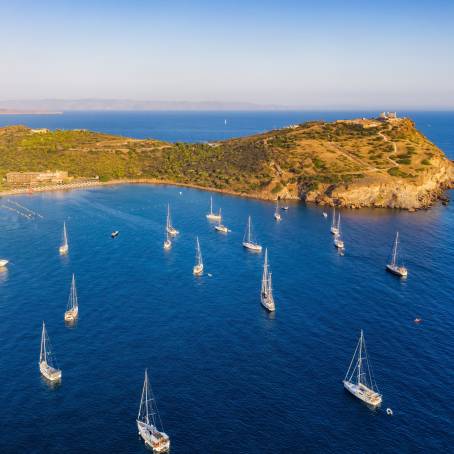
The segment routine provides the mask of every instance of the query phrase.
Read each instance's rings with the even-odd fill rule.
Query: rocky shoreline
[[[350,185],[333,187],[327,186],[316,191],[305,192],[302,188],[298,194],[285,188],[277,195],[267,192],[246,193],[197,185],[150,178],[134,179],[120,179],[103,182],[95,181],[42,186],[27,188],[13,189],[0,191],[0,197],[47,192],[62,191],[131,184],[164,185],[183,187],[266,201],[273,201],[277,199],[292,201],[300,201],[325,206],[333,206],[353,209],[366,208],[378,208],[401,209],[412,212],[417,210],[429,208],[438,201],[447,204],[449,199],[445,194],[446,190],[454,189],[454,164],[452,170],[452,180],[445,179],[437,184],[424,186],[406,185],[395,182],[388,184],[381,183],[368,185],[357,182]]]

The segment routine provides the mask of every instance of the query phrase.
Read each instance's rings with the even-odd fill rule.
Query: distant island
[[[0,176],[2,180],[0,190],[4,192],[14,189],[18,185],[6,175],[10,172],[43,172],[49,169],[59,169],[68,173],[67,180],[59,182],[64,185],[80,178],[95,184],[114,182],[145,182],[179,184],[270,200],[278,198],[300,200],[322,204],[354,208],[365,207],[384,207],[414,210],[429,207],[442,196],[445,190],[454,187],[454,165],[439,149],[417,130],[411,119],[399,118],[394,114],[383,113],[377,118],[304,123],[251,136],[204,144],[170,143],[152,139],[140,140],[82,130],[35,130],[22,126],[11,126],[0,128]]]
[[[59,115],[63,113],[64,112],[58,111],[36,110],[30,109],[16,109],[0,108],[0,115]]]

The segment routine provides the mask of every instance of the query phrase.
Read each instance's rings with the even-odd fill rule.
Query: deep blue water
[[[414,213],[385,210],[343,211],[343,230],[347,249],[344,257],[336,253],[329,230],[330,219],[323,219],[321,208],[293,204],[278,225],[273,219],[273,204],[215,194],[214,204],[221,207],[231,233],[226,236],[215,233],[205,217],[210,197],[207,192],[172,187],[125,186],[15,197],[18,202],[43,215],[44,219],[28,220],[0,209],[0,255],[12,261],[0,276],[1,364],[0,452],[78,453],[87,452],[146,453],[135,426],[144,370],[147,366],[164,425],[172,441],[172,453],[379,452],[448,452],[452,447],[454,327],[453,205]],[[343,391],[342,382],[362,327],[365,333],[369,354],[384,402],[382,410],[372,411]],[[263,256],[243,251],[241,244],[246,218],[251,213],[259,241],[269,249],[277,304],[275,317],[267,315],[258,303]],[[63,376],[61,386],[53,390],[39,377],[38,364],[41,322],[44,318]],[[400,280],[384,271],[396,229],[401,232],[403,257],[409,269],[408,280]],[[76,273],[80,305],[80,320],[74,329],[67,328],[63,322],[72,271]],[[166,203],[172,204],[174,223],[181,233],[168,253],[162,250]],[[195,235],[199,235],[207,273],[201,278],[193,278]],[[58,254],[63,219],[68,223],[70,256],[62,259]],[[118,228],[120,236],[112,241],[110,231]],[[384,414],[386,406],[394,410],[393,418]],[[413,323],[415,316],[424,319],[420,326]]]
[[[0,115],[0,126],[22,124],[35,128],[66,129],[81,128],[138,138],[153,138],[170,141],[205,142],[253,134],[288,125],[313,120],[322,120],[331,121],[342,118],[372,117],[377,115],[376,111],[274,111],[270,112],[66,112],[61,115]],[[416,122],[417,126],[449,156],[454,159],[454,112],[398,112],[402,116],[409,116]]]
[[[342,214],[346,253],[341,257],[333,246],[328,224],[317,207],[294,203],[278,225],[273,218],[274,206],[269,203],[214,194],[215,206],[221,206],[230,235],[216,234],[205,218],[209,202],[209,192],[171,187],[136,185],[22,196],[12,199],[44,216],[30,221],[0,207],[0,256],[11,260],[6,271],[0,273],[0,403],[0,452],[74,453],[95,452],[147,453],[135,427],[144,370],[147,366],[166,432],[171,436],[172,453],[383,452],[449,452],[453,447],[454,267],[454,206],[438,207],[415,213],[386,210],[345,210]],[[0,121],[56,128],[84,127],[138,137],[149,136],[172,140],[211,140],[255,132],[311,118],[339,118],[347,113],[230,113],[225,127],[226,113],[66,114],[62,116],[9,118],[0,115]],[[372,411],[343,391],[342,382],[362,327],[365,333],[370,358],[384,402],[381,410]],[[269,248],[277,306],[275,317],[267,315],[258,303],[263,256],[247,253],[240,247],[247,215],[251,214],[260,244]],[[411,115],[421,129],[450,156],[454,158],[454,115],[449,113],[415,113]],[[44,318],[63,376],[61,386],[51,389],[40,377],[38,363],[41,323]],[[402,255],[409,270],[409,279],[400,280],[383,271],[397,228],[401,233]],[[70,329],[63,322],[72,271],[76,273],[81,315],[77,327]],[[166,202],[172,204],[174,223],[181,232],[168,254],[163,249]],[[199,279],[193,277],[195,235],[199,235],[207,273]],[[69,227],[70,255],[63,259],[57,254],[64,219]],[[112,241],[110,231],[118,229],[121,235]],[[385,415],[386,406],[393,408],[394,416]],[[424,319],[420,326],[413,323],[416,317]],[[3,198],[0,204],[12,205]]]

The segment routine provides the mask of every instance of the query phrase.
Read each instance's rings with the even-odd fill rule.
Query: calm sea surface
[[[324,219],[321,208],[292,203],[279,224],[273,220],[274,204],[214,194],[215,207],[221,207],[231,234],[216,234],[205,216],[209,206],[209,192],[183,188],[137,185],[51,193],[0,199],[0,205],[15,207],[14,201],[44,216],[30,220],[0,207],[0,255],[11,262],[0,275],[0,428],[0,452],[73,453],[103,452],[122,453],[147,453],[134,425],[146,366],[165,428],[171,439],[173,453],[300,453],[449,452],[453,447],[454,269],[454,205],[413,213],[385,210],[344,210],[342,223],[346,249],[344,257],[336,252],[329,229],[330,219]],[[341,385],[362,328],[364,332],[372,365],[384,405],[374,412],[346,393]],[[173,114],[188,123],[172,133],[169,120],[161,120],[166,126],[147,127],[143,135],[178,140],[213,140],[220,137],[226,113],[196,116],[193,124],[182,114]],[[263,256],[243,251],[241,243],[248,214],[252,216],[257,239],[269,251],[277,308],[275,316],[268,315],[260,306],[259,295]],[[435,143],[454,155],[454,114],[419,114],[413,118]],[[53,389],[39,376],[38,363],[42,319],[46,324],[63,375],[61,385]],[[227,125],[238,135],[298,121],[296,113],[276,114],[281,120],[237,113]],[[21,122],[33,126],[107,128],[96,127],[96,121],[108,125],[116,114],[71,114],[83,120],[65,124],[46,123],[42,117],[23,117]],[[407,280],[400,280],[384,271],[396,230],[401,234],[401,255],[410,272]],[[73,271],[77,280],[80,314],[77,326],[68,329],[63,320]],[[181,232],[168,253],[162,249],[167,201],[172,205],[174,224]],[[201,279],[192,276],[196,234],[200,238],[206,273]],[[58,253],[64,220],[68,224],[70,256],[62,258]],[[133,119],[122,130],[111,125],[109,131],[133,136],[138,123]],[[210,128],[216,117],[223,120],[218,129]],[[121,231],[115,241],[110,238],[111,230]],[[158,122],[160,114],[137,114],[141,118],[151,115]],[[395,411],[392,417],[385,415],[387,406]],[[62,122],[66,115],[46,118]],[[412,321],[418,316],[424,320],[418,326]]]

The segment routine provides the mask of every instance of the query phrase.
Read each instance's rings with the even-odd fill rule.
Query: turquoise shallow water
[[[273,220],[273,204],[215,194],[214,205],[221,206],[231,233],[226,236],[215,233],[205,217],[209,204],[209,192],[161,186],[123,186],[18,197],[14,200],[43,215],[43,219],[28,220],[0,209],[0,254],[12,261],[0,277],[1,375],[0,452],[147,452],[137,436],[135,424],[145,366],[148,370],[166,432],[171,436],[173,453],[208,452],[447,452],[452,446],[452,360],[454,353],[453,215],[452,205],[416,213],[381,210],[343,211],[343,230],[347,248],[344,257],[337,253],[320,208],[293,203],[279,225]],[[373,412],[342,390],[342,381],[362,327],[364,331],[376,379],[385,401],[382,410]],[[263,311],[259,302],[262,256],[245,252],[241,246],[247,215],[251,214],[259,242],[269,248],[277,307],[274,318]],[[52,389],[39,377],[38,364],[41,320],[45,320],[63,375],[61,386]],[[411,273],[405,282],[383,271],[397,229],[401,232],[403,258]],[[80,305],[80,320],[74,329],[67,328],[63,321],[72,271],[76,273]],[[172,204],[174,223],[181,232],[169,253],[164,252],[162,246],[167,201]],[[195,236],[199,235],[207,273],[200,280],[192,276]],[[71,252],[66,259],[58,255],[63,220],[67,221]],[[386,416],[384,409],[389,406],[394,409],[394,417]],[[112,241],[110,231],[118,228],[120,236]],[[424,319],[420,326],[413,323],[415,316]]]

